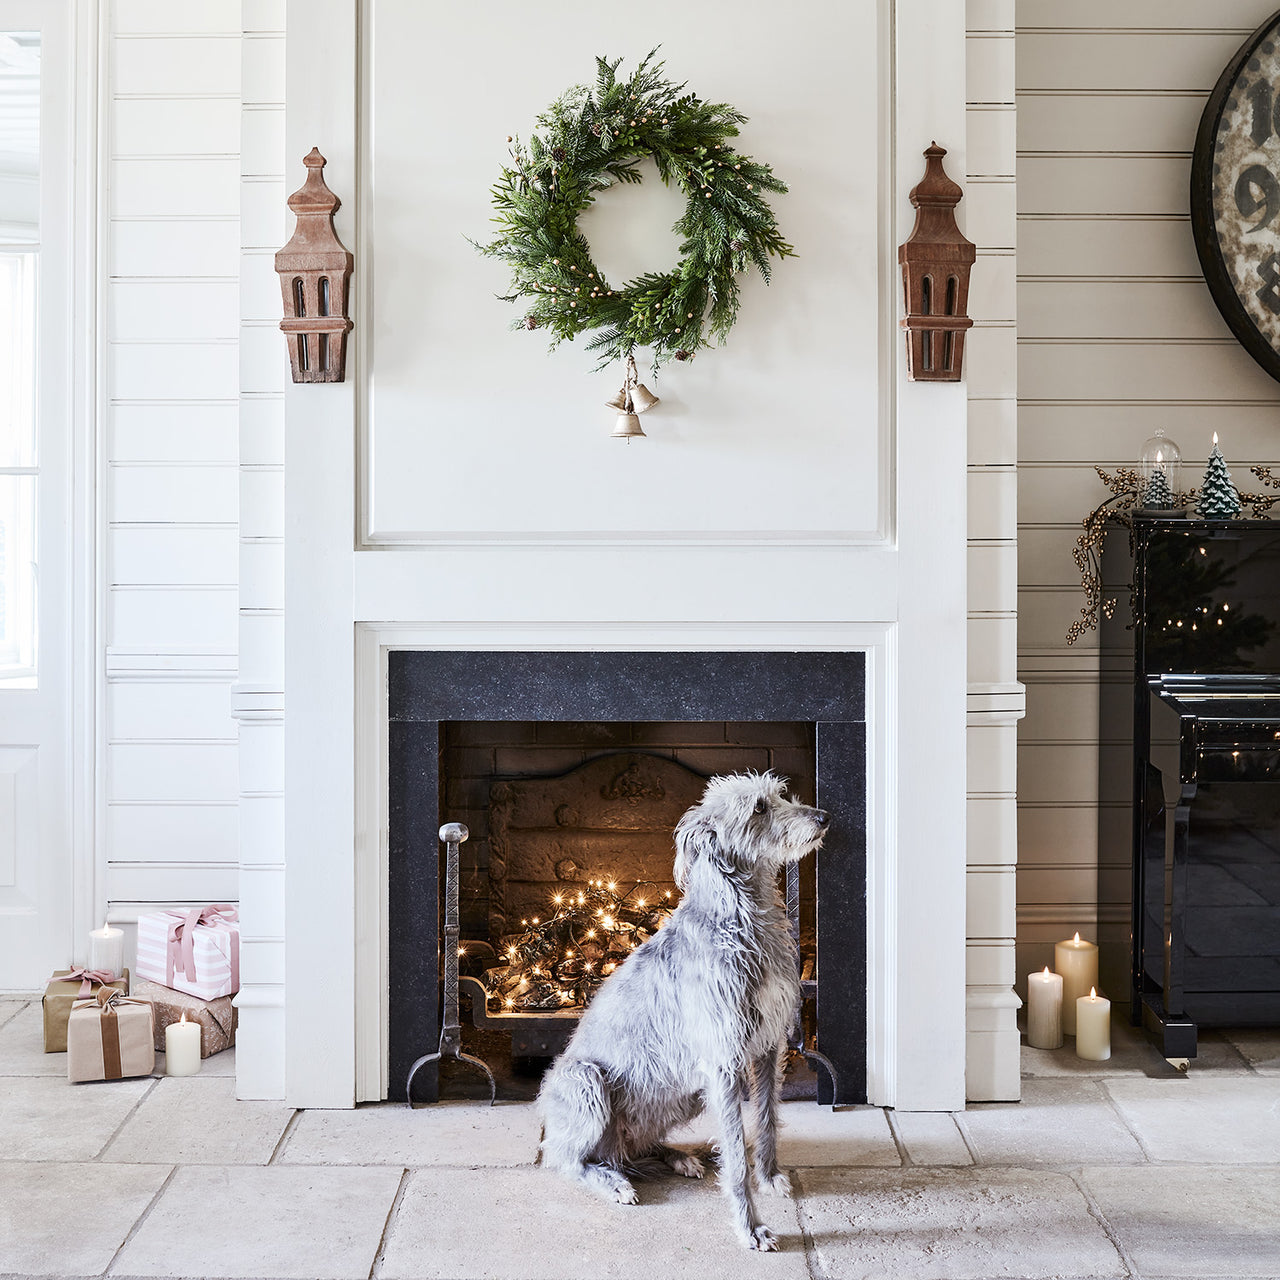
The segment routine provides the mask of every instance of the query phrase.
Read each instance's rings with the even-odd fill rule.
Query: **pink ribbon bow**
[[[232,904],[217,904],[185,911],[182,920],[170,926],[167,941],[167,985],[172,987],[175,972],[184,974],[191,983],[197,982],[194,948],[195,929],[200,925],[214,926],[219,925],[234,926],[238,921],[238,909]],[[239,979],[238,930],[231,930],[230,964],[232,985],[238,990]]]
[[[93,970],[82,968],[74,968],[69,973],[60,975],[55,974],[50,981],[73,981],[81,978],[81,986],[76,999],[82,999],[91,995],[93,984],[109,984],[117,981],[117,975],[110,971],[102,970]]]

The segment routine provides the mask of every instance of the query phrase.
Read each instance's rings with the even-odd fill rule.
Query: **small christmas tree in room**
[[[1213,436],[1213,446],[1201,487],[1197,510],[1204,519],[1233,519],[1240,513],[1241,502],[1218,444],[1218,436],[1216,431]]]
[[[1153,470],[1143,497],[1143,505],[1149,509],[1166,509],[1175,507],[1175,498],[1159,454],[1157,454],[1157,464]]]

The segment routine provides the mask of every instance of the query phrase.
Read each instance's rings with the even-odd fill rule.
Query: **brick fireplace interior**
[[[864,1101],[866,1073],[865,746],[863,655],[855,652],[515,652],[395,651],[388,656],[389,849],[389,1088],[400,1096],[409,1062],[434,1047],[439,1035],[439,958],[442,881],[438,827],[460,821],[471,831],[460,859],[461,936],[470,953],[461,967],[479,976],[500,957],[502,945],[553,892],[595,876],[652,883],[659,892],[671,886],[673,824],[714,773],[771,768],[787,776],[799,797],[831,811],[832,829],[820,854],[801,863],[799,926],[806,973],[817,985],[808,1028],[840,1073],[834,1090],[824,1071],[816,1078],[819,1101]],[[521,1048],[550,1051],[545,1042],[467,1030],[471,1045],[502,1075]],[[415,1076],[415,1097],[434,1098],[440,1082],[432,1069]]]

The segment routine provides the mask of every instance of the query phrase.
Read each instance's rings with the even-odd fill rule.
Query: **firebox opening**
[[[598,984],[659,926],[679,897],[672,875],[674,825],[714,774],[770,769],[788,778],[795,795],[812,804],[816,793],[816,724],[800,722],[599,722],[445,721],[440,724],[439,812],[443,821],[463,822],[471,835],[460,851],[460,968],[465,996],[482,1009],[463,1013],[464,1040],[518,1091],[520,1076],[530,1082],[563,1046]],[[816,976],[815,859],[800,865],[798,919],[804,978]]]

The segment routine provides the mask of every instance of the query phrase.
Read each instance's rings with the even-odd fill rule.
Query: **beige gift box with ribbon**
[[[198,1024],[201,1029],[201,1058],[207,1058],[235,1045],[238,1018],[231,997],[222,997],[209,1001],[150,982],[138,982],[132,993],[135,998],[150,1001],[154,1009],[155,1049],[159,1052],[165,1050],[166,1044],[164,1033],[166,1026],[180,1021],[184,1013],[188,1021]]]
[[[42,1003],[43,1015],[44,1052],[66,1052],[68,1020],[74,1001],[87,998],[104,983],[114,986],[123,994],[129,994],[130,976],[127,967],[119,978],[109,972],[80,968],[70,970],[56,971],[48,982]]]
[[[155,1064],[154,1035],[154,1012],[151,1003],[126,996],[113,987],[103,986],[89,999],[76,1001],[69,1016],[67,1032],[68,1080],[74,1082],[120,1079],[151,1074]]]

